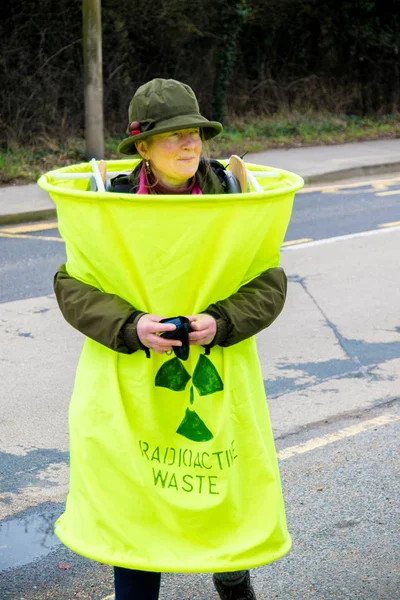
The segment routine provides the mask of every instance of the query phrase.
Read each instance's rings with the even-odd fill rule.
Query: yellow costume
[[[289,551],[292,542],[287,529],[277,461],[260,367],[254,337],[227,348],[214,347],[207,357],[202,347],[192,345],[188,361],[153,353],[148,360],[142,351],[129,355],[115,352],[87,338],[78,366],[70,411],[71,478],[66,510],[57,522],[56,533],[69,548],[89,558],[127,568],[155,571],[238,571],[275,561]],[[139,310],[169,316],[200,313],[205,307],[236,292],[240,286],[279,263],[279,251],[289,222],[294,194],[302,185],[301,177],[280,170],[278,177],[258,180],[265,190],[259,193],[183,196],[138,195],[86,192],[87,180],[56,179],[51,172],[41,178],[38,184],[49,191],[57,206],[60,232],[66,243],[69,274],[106,292],[120,295]],[[108,162],[108,172],[132,168],[135,160]],[[58,170],[57,174],[90,171],[88,164]],[[268,168],[248,164],[249,169],[269,172]]]

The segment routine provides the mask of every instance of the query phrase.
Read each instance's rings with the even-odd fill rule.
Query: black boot
[[[233,585],[228,585],[223,583],[213,575],[213,582],[216,589],[221,599],[222,600],[256,600],[255,593],[250,581],[250,575],[249,571],[247,571],[244,579],[241,583]]]

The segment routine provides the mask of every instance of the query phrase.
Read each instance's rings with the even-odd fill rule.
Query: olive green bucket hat
[[[136,142],[157,134],[184,129],[201,128],[204,139],[209,139],[219,134],[223,128],[221,123],[209,120],[201,115],[196,97],[192,89],[187,85],[175,80],[156,78],[138,88],[130,103],[129,110],[129,125],[127,131],[131,136],[121,141],[118,147],[118,151],[124,154],[137,155]]]

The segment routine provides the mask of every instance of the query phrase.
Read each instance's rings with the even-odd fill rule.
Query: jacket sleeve
[[[130,354],[142,348],[149,357],[149,350],[139,342],[136,329],[137,321],[144,313],[135,309],[130,303],[117,295],[103,292],[92,286],[77,280],[68,274],[64,264],[58,270],[54,278],[54,290],[61,312],[68,323],[83,334],[113,350]],[[271,324],[281,312],[286,298],[287,282],[286,275],[281,267],[270,269],[243,286],[232,296],[212,304],[201,312],[211,314],[217,321],[217,333],[209,347],[219,345],[224,347],[232,345],[254,335]]]
[[[92,286],[78,280],[69,275],[64,264],[58,270],[54,278],[54,290],[59,307],[64,317],[68,323],[83,334],[113,350],[127,354],[131,354],[139,349],[149,350],[140,343],[137,335],[136,326],[138,320],[144,313],[136,310],[130,303],[117,295],[103,292]]]
[[[280,266],[268,270],[246,284],[240,287],[236,293],[225,299],[212,304],[201,312],[208,313],[217,320],[217,333],[209,347],[217,345],[225,347],[235,344],[254,335],[270,325],[278,316],[282,310],[285,302],[287,291],[287,278],[284,271]]]

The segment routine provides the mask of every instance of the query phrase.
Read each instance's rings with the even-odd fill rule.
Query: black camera
[[[190,347],[189,342],[189,332],[192,331],[189,319],[182,316],[167,318],[160,321],[162,323],[171,323],[177,326],[175,330],[160,333],[160,337],[167,339],[174,339],[182,342],[182,346],[173,346],[173,350],[176,356],[182,360],[186,360],[188,359]]]

